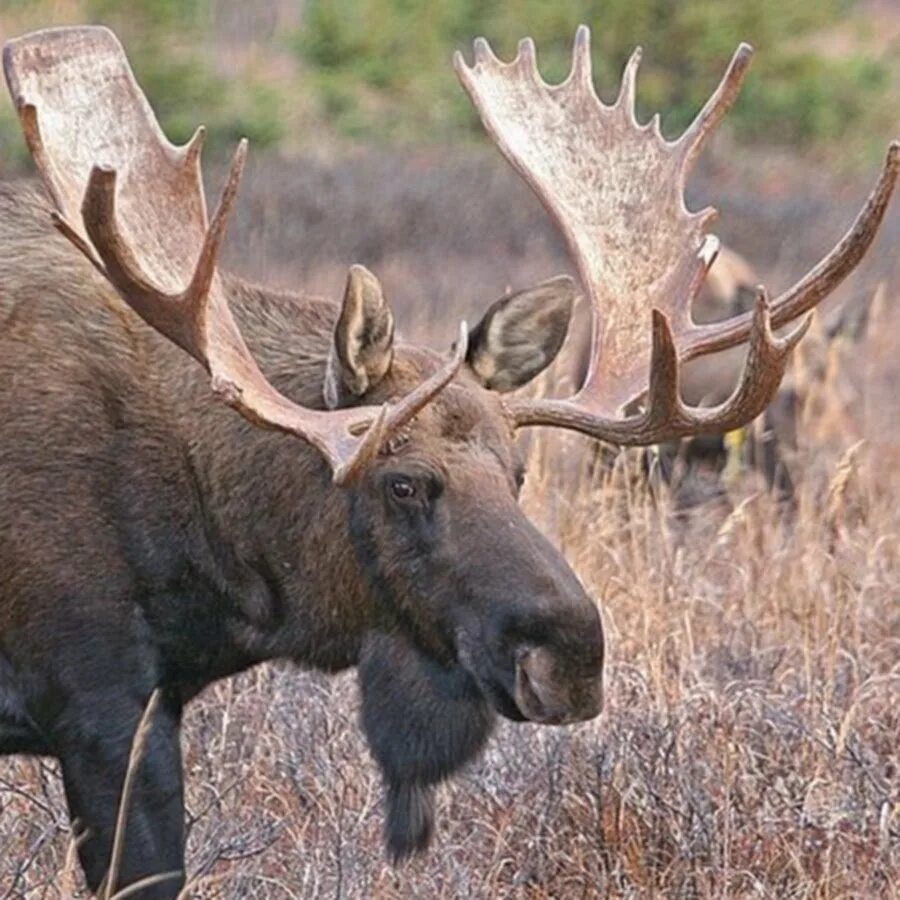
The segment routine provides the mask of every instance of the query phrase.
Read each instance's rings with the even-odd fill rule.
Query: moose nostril
[[[520,649],[516,654],[515,701],[521,713],[530,720],[550,724],[559,724],[592,718],[600,713],[603,703],[603,678],[595,676],[586,677],[569,673],[549,648],[531,646]]]
[[[548,650],[541,648],[522,648],[516,654],[516,676],[515,699],[520,710],[528,719],[552,724],[565,721],[567,714],[566,691],[561,689],[554,675],[554,664],[552,655]]]
[[[521,664],[521,660],[517,663],[516,672],[516,677],[515,698],[518,706],[523,713],[539,708],[541,705],[540,700],[528,674],[527,668]]]

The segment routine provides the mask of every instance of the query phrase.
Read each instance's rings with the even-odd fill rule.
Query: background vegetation
[[[569,69],[573,32],[580,21],[594,24],[593,52],[597,84],[609,94],[617,85],[621,67],[637,43],[646,49],[639,104],[646,116],[663,109],[670,133],[685,126],[709,94],[741,39],[754,43],[762,59],[763,75],[736,109],[731,124],[747,138],[775,129],[784,142],[830,141],[842,137],[867,119],[872,105],[884,100],[889,82],[890,62],[851,50],[837,57],[823,54],[809,37],[846,21],[857,5],[851,0],[760,0],[750,3],[716,0],[676,3],[665,0],[511,0],[454,0],[436,5],[397,0],[312,0],[294,44],[308,68],[324,109],[348,130],[415,137],[417,132],[436,136],[473,122],[467,101],[447,76],[447,62],[456,48],[468,51],[473,35],[485,35],[503,58],[513,57],[519,36],[530,35],[536,39],[544,75],[550,81],[562,80]]]
[[[443,0],[438,4],[407,0],[263,0],[250,4],[217,0],[1,0],[0,29],[10,35],[38,24],[84,21],[108,23],[125,38],[138,76],[157,108],[165,129],[177,140],[186,139],[200,115],[210,127],[215,152],[246,133],[257,148],[303,149],[329,138],[414,143],[460,140],[476,132],[474,115],[449,66],[454,50],[469,52],[474,35],[488,36],[501,55],[512,57],[518,38],[531,34],[538,43],[542,70],[549,81],[565,77],[574,30],[581,21],[593,25],[596,82],[607,96],[614,90],[622,65],[637,43],[645,47],[638,108],[646,116],[662,110],[666,132],[677,133],[705,100],[740,40],[750,41],[759,51],[754,72],[729,122],[741,142],[767,141],[792,147],[841,148],[841,159],[867,159],[882,147],[900,96],[900,40],[895,32],[879,30],[880,0],[687,0]],[[22,159],[17,134],[6,106],[0,123],[3,157]]]

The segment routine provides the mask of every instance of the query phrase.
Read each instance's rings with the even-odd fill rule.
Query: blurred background
[[[601,600],[611,643],[608,708],[601,722],[562,730],[504,725],[486,757],[442,796],[437,852],[396,872],[381,855],[378,778],[357,733],[354,677],[326,678],[269,665],[217,686],[192,706],[185,722],[192,896],[261,897],[889,897],[900,880],[900,689],[898,674],[900,536],[900,203],[895,199],[879,237],[859,269],[826,304],[788,375],[794,413],[784,455],[791,487],[775,496],[749,461],[685,509],[670,485],[647,486],[646,461],[631,453],[601,458],[584,438],[543,434],[533,437],[525,505]],[[214,192],[236,140],[249,136],[252,153],[227,244],[228,266],[269,285],[340,297],[349,264],[365,263],[381,277],[404,334],[445,348],[461,316],[473,323],[500,293],[571,269],[562,244],[538,202],[488,143],[452,70],[451,55],[483,34],[507,60],[525,34],[536,38],[540,68],[549,81],[564,78],[576,25],[591,24],[596,88],[609,101],[633,46],[645,48],[638,84],[639,119],[661,111],[664,134],[675,137],[710,95],[741,39],[758,51],[741,97],[701,159],[688,190],[691,207],[718,206],[717,234],[747,262],[745,272],[723,288],[713,317],[725,316],[747,286],[763,280],[776,295],[805,273],[843,235],[872,186],[890,140],[900,137],[900,2],[891,0],[445,0],[425,4],[408,0],[0,0],[0,41],[49,24],[105,23],[118,33],[167,134],[179,143],[207,124],[206,177]],[[0,898],[77,896],[80,886],[54,763],[10,759],[0,763]],[[0,179],[30,178],[32,170],[10,102],[0,101]],[[577,338],[547,382],[554,390],[577,369]]]
[[[188,139],[200,115],[210,128],[211,147],[221,150],[245,134],[257,149],[288,155],[356,144],[454,146],[479,140],[475,119],[449,68],[453,50],[468,50],[474,35],[485,35],[502,55],[512,56],[519,35],[532,34],[538,45],[545,78],[559,81],[567,71],[572,37],[578,22],[594,24],[594,69],[601,93],[610,96],[625,59],[637,43],[645,48],[638,107],[647,115],[661,109],[666,133],[673,134],[686,125],[708,94],[740,40],[750,41],[758,51],[754,74],[729,119],[730,132],[738,143],[814,153],[843,167],[874,161],[893,125],[900,86],[900,6],[891,0],[761,0],[741,4],[725,0],[558,0],[550,5],[539,0],[449,0],[432,4],[395,0],[262,0],[240,3],[223,0],[5,0],[0,5],[3,36],[46,25],[79,22],[105,23],[121,34],[140,80],[153,101],[164,128],[175,142]],[[21,165],[23,153],[8,106],[1,116],[5,166]]]

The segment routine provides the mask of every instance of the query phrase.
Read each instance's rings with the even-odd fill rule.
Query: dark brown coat
[[[1,186],[0,191],[0,543],[0,752],[47,752],[60,757],[71,812],[90,833],[79,852],[94,889],[106,873],[118,796],[134,727],[153,689],[164,692],[133,803],[121,883],[184,866],[178,726],[182,705],[210,682],[266,659],[286,658],[331,672],[359,664],[365,731],[388,784],[388,843],[397,857],[425,846],[432,831],[430,789],[481,750],[496,713],[558,723],[595,715],[599,709],[603,648],[599,612],[563,559],[522,515],[515,501],[523,472],[501,396],[483,386],[493,378],[510,388],[530,378],[553,358],[565,334],[574,288],[563,278],[495,303],[473,334],[469,365],[389,446],[358,482],[340,489],[319,454],[291,436],[260,430],[211,397],[207,376],[189,357],[142,323],[84,259],[49,225],[49,206],[34,188]],[[248,344],[268,377],[288,398],[322,409],[327,366],[338,367],[331,389],[340,403],[378,403],[407,391],[441,364],[437,354],[385,338],[387,309],[378,289],[355,336],[338,321],[339,307],[324,300],[267,292],[228,277],[228,300]],[[360,396],[341,359],[365,359],[372,377]],[[147,891],[146,896],[174,896],[178,879]]]

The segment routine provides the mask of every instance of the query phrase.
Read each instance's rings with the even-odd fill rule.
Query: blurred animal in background
[[[671,441],[647,451],[647,463],[651,468],[657,465],[665,481],[676,488],[676,494],[681,500],[685,499],[680,488],[686,476],[698,465],[709,466],[720,472],[739,470],[743,466],[748,449],[757,447],[757,441],[746,441],[746,428],[726,434],[707,434]],[[760,281],[749,262],[734,250],[722,245],[692,306],[693,317],[697,323],[710,323],[751,310]],[[695,406],[711,406],[723,403],[739,378],[744,356],[740,348],[732,349],[698,358],[684,366],[681,393],[686,401]],[[772,423],[784,419],[793,422],[793,404],[782,413],[784,387],[761,415],[765,425],[768,455],[760,461],[769,486],[790,490],[789,478],[778,453],[778,434],[785,434],[783,429],[773,430]],[[574,381],[581,384],[589,366],[591,349],[589,332],[581,331],[569,353],[575,364]],[[614,449],[598,445],[595,450],[594,469],[602,469],[614,462]]]
[[[752,310],[709,324],[694,323],[690,310],[717,255],[717,240],[705,232],[713,211],[688,212],[683,201],[684,181],[708,137],[735,98],[751,52],[742,44],[716,91],[682,136],[671,142],[633,117],[638,54],[626,66],[617,102],[603,106],[593,89],[587,28],[577,32],[571,76],[553,89],[538,76],[531,41],[506,65],[479,39],[472,67],[457,57],[456,71],[498,147],[540,196],[564,235],[592,309],[592,349],[583,386],[569,399],[534,399],[515,394],[554,359],[565,337],[576,288],[566,276],[510,293],[491,304],[469,336],[463,326],[448,357],[395,338],[393,313],[374,274],[354,265],[341,304],[257,287],[218,269],[217,257],[244,165],[247,144],[238,147],[218,207],[209,219],[199,166],[203,129],[183,148],[165,140],[112,32],[88,27],[38,31],[6,45],[5,74],[44,189],[3,185],[0,195],[0,752],[57,756],[90,888],[130,886],[129,896],[175,897],[184,879],[183,794],[179,734],[183,706],[208,684],[267,659],[282,658],[330,672],[356,666],[362,697],[362,728],[387,785],[387,845],[395,859],[426,848],[433,830],[432,788],[482,751],[497,716],[557,725],[594,717],[601,710],[604,643],[598,608],[558,550],[527,520],[516,502],[525,471],[513,435],[522,426],[560,426],[611,444],[640,446],[743,428],[771,402],[805,324],[779,339],[772,332],[808,312],[853,270],[877,232],[900,169],[900,147],[893,145],[879,180],[849,233],[809,274],[771,303],[758,291]],[[681,362],[748,343],[749,353],[733,392],[716,408],[691,406],[679,394]],[[151,717],[120,809],[133,735],[146,709]]]
[[[790,402],[785,406],[785,391],[790,389],[784,385],[761,416],[762,428],[754,435],[752,425],[725,434],[705,435],[659,446],[656,457],[663,478],[676,488],[676,496],[683,502],[691,503],[680,488],[694,467],[703,465],[712,467],[726,478],[740,471],[746,462],[762,471],[769,487],[788,497],[793,489],[782,455],[782,442],[793,422],[795,405]],[[699,323],[708,323],[750,311],[760,279],[748,261],[735,251],[723,246],[692,309],[694,319]],[[743,355],[735,348],[700,358],[685,366],[682,392],[685,399],[695,405],[710,406],[723,402],[742,369]]]
[[[747,466],[759,472],[768,487],[780,500],[792,501],[795,487],[790,473],[791,459],[798,447],[798,431],[803,409],[812,386],[825,380],[829,362],[840,343],[856,343],[865,335],[871,297],[853,296],[814,322],[800,354],[803,370],[802,378],[789,369],[778,392],[756,422],[731,432],[699,435],[665,443],[649,450],[646,463],[651,471],[656,469],[674,493],[680,507],[690,507],[722,488],[721,482],[702,481],[702,470],[718,473],[727,484]],[[691,309],[696,323],[708,323],[751,311],[760,279],[749,262],[733,249],[722,246]],[[726,400],[743,367],[744,355],[738,347],[695,359],[684,366],[680,392],[686,401],[697,406],[716,406]],[[589,335],[581,332],[570,355],[575,358],[575,381],[582,379],[588,368],[590,353]],[[594,470],[611,465],[615,455],[610,448],[596,446]]]

